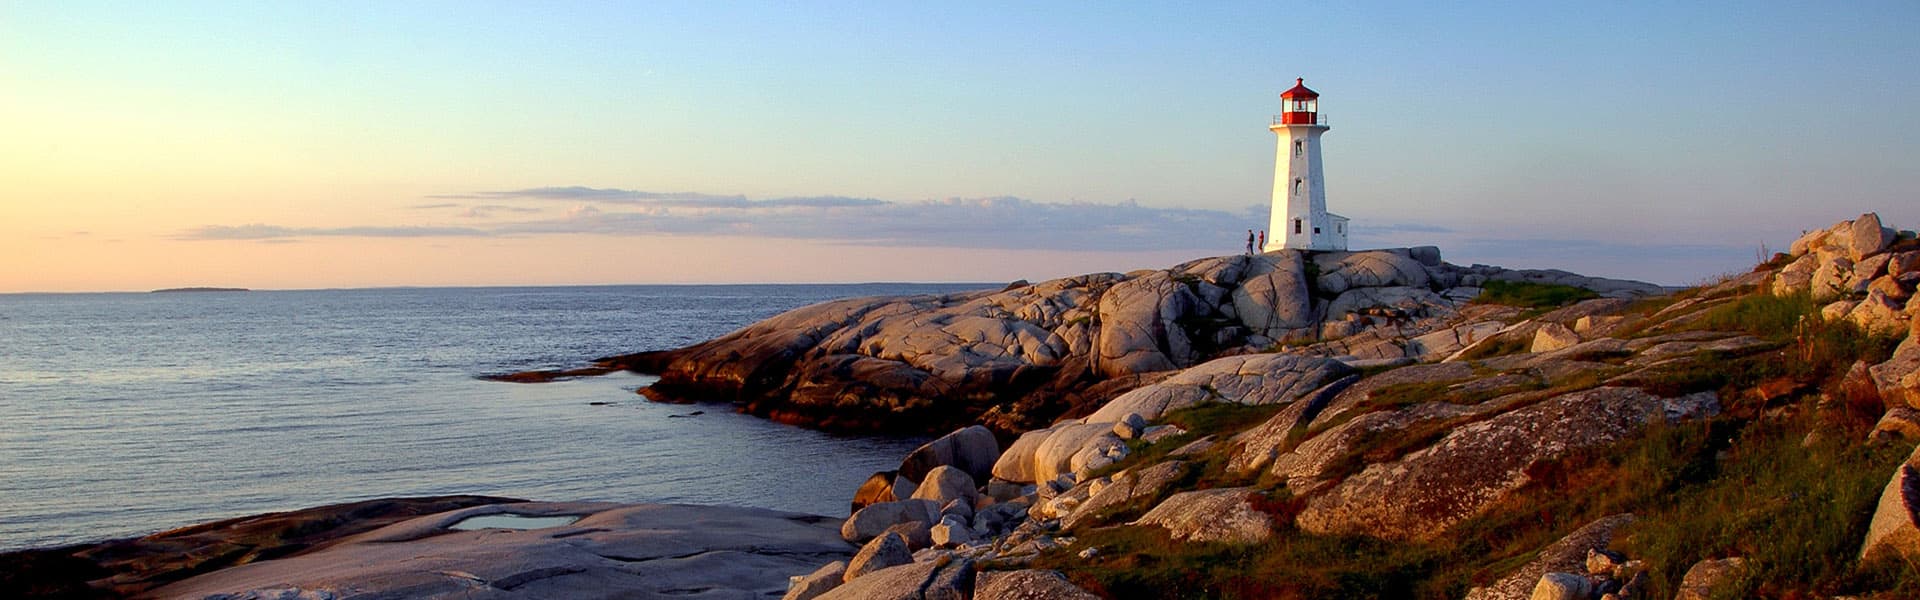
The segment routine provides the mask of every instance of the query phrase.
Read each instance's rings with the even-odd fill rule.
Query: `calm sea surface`
[[[219,293],[0,295],[0,550],[131,536],[220,518],[388,496],[480,493],[534,499],[733,504],[844,516],[854,488],[872,471],[889,469],[921,439],[833,436],[731,413],[725,406],[652,405],[631,392],[649,379],[628,374],[544,384],[513,384],[479,380],[478,375],[581,364],[588,358],[699,342],[794,307],[847,296],[961,291],[982,285],[865,284],[401,289]]]

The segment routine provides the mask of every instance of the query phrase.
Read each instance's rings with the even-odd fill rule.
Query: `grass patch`
[[[1596,292],[1583,288],[1565,285],[1492,280],[1486,282],[1480,295],[1474,299],[1473,303],[1506,305],[1542,311],[1567,305],[1583,300],[1600,297]]]
[[[1786,296],[1777,296],[1767,293],[1757,293],[1744,296],[1732,302],[1708,309],[1699,321],[1691,325],[1693,329],[1719,331],[1737,331],[1774,341],[1785,341],[1793,337],[1804,322],[1820,320],[1819,314],[1820,306],[1807,294],[1803,293]]]
[[[1701,559],[1741,556],[1748,558],[1749,574],[1728,597],[1747,598],[1807,598],[1892,590],[1892,597],[1920,597],[1920,575],[1911,564],[1889,564],[1858,572],[1855,558],[1884,484],[1908,452],[1893,445],[1863,446],[1835,434],[1807,449],[1800,446],[1807,426],[1754,425],[1729,447],[1727,458],[1712,465],[1714,476],[1701,484],[1685,487],[1660,509],[1644,512],[1617,545],[1631,556],[1648,560],[1655,568],[1649,572],[1651,597],[1670,597],[1687,568]]]
[[[1531,347],[1531,339],[1507,334],[1501,334],[1483,343],[1473,347],[1461,356],[1463,360],[1475,360],[1528,352]]]
[[[1907,453],[1904,447],[1853,445],[1851,436],[1831,436],[1829,442],[1804,450],[1798,442],[1815,421],[1761,423],[1722,418],[1674,426],[1654,425],[1644,435],[1613,446],[1528,468],[1529,484],[1482,515],[1456,525],[1449,534],[1431,542],[1377,540],[1362,536],[1321,536],[1281,526],[1272,540],[1250,546],[1174,543],[1158,528],[1117,527],[1080,531],[1077,545],[1042,555],[1036,567],[1061,569],[1087,589],[1115,598],[1209,597],[1214,598],[1459,598],[1471,587],[1489,585],[1570,531],[1606,515],[1633,511],[1642,519],[1616,535],[1615,548],[1652,565],[1649,597],[1669,597],[1684,571],[1701,558],[1746,555],[1754,569],[1736,596],[1791,598],[1888,591],[1895,597],[1920,597],[1920,570],[1897,560],[1862,566],[1853,560],[1882,485]],[[1084,560],[1076,554],[1089,545],[1101,551]],[[1280,491],[1270,504],[1295,504]]]

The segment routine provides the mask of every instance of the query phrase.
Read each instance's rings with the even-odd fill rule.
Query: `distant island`
[[[179,288],[170,288],[153,290],[149,293],[168,293],[191,292],[248,292],[252,290],[245,288],[211,287],[181,287]]]

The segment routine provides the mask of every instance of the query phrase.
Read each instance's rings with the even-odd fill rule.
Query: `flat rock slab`
[[[778,597],[786,591],[789,576],[805,575],[823,563],[848,557],[854,549],[839,537],[837,520],[804,514],[738,507],[539,502],[482,506],[419,517],[353,537],[318,552],[215,571],[154,590],[152,598],[330,597],[335,598],[755,598]],[[530,516],[580,515],[573,524],[541,529],[453,531],[447,527],[469,517],[502,513]]]

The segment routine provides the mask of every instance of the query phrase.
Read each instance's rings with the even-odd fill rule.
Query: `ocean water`
[[[834,298],[879,294],[942,293],[984,287],[959,284],[864,284],[392,289],[218,293],[0,295],[0,549],[46,546],[138,535],[221,518],[388,496],[482,494],[536,499],[729,504],[844,516],[854,488],[872,471],[888,469],[923,439],[831,435],[732,413],[725,405],[655,405],[632,393],[649,379],[628,373],[540,385],[483,381],[479,375],[582,364],[593,357],[675,347],[711,338],[788,309]]]

